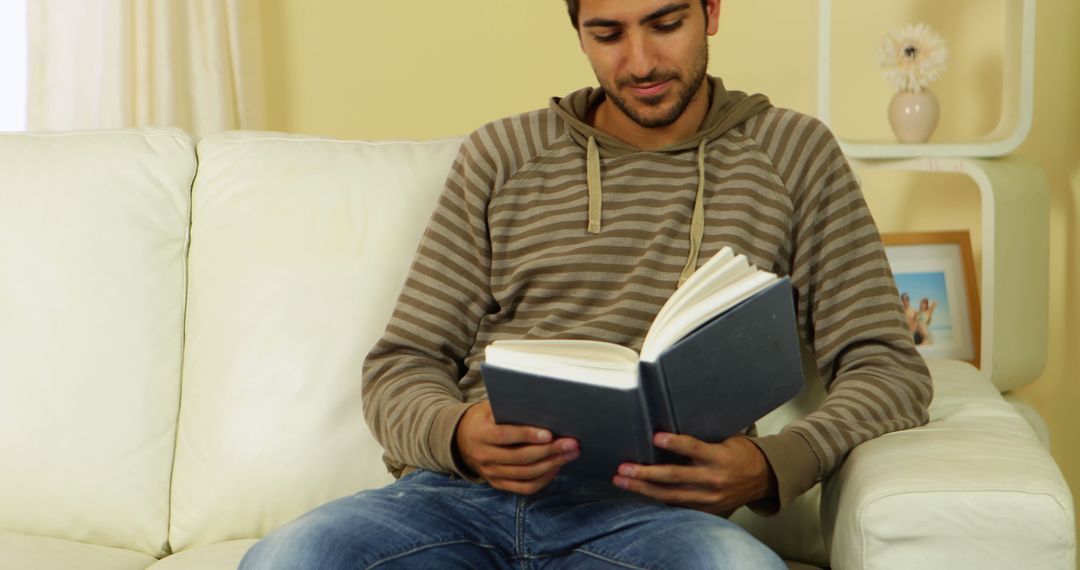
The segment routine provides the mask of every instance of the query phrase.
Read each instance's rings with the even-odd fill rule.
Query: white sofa
[[[325,501],[391,481],[360,414],[360,370],[365,351],[380,336],[458,142],[352,142],[268,133],[224,133],[197,141],[175,129],[0,136],[0,569],[232,569],[258,537]],[[958,362],[932,362],[936,392],[929,426],[886,436],[857,448],[834,478],[775,518],[761,519],[741,510],[735,517],[789,560],[837,568],[1075,568],[1073,501],[1056,465],[1030,426],[973,367]],[[761,431],[773,431],[820,399],[820,386],[810,385],[803,395],[765,420]]]

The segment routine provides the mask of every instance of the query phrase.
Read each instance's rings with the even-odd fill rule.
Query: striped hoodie
[[[698,133],[686,141],[654,151],[641,151],[589,126],[584,119],[604,98],[602,90],[584,89],[553,100],[548,108],[496,121],[473,132],[462,144],[387,328],[364,362],[363,403],[366,422],[385,449],[384,460],[397,477],[407,468],[422,468],[475,478],[455,455],[454,428],[469,405],[486,397],[480,371],[485,347],[494,340],[516,338],[566,338],[608,341],[638,350],[655,314],[687,274],[726,245],[758,267],[792,279],[800,336],[829,394],[820,408],[776,434],[751,438],[767,457],[778,481],[780,507],[832,472],[854,446],[881,434],[925,424],[932,391],[929,375],[910,338],[878,234],[855,178],[830,131],[816,119],[771,106],[765,98],[726,90],[720,80],[712,77],[710,109]]]

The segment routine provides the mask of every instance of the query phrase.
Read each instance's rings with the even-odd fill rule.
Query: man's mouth
[[[650,97],[658,95],[664,91],[670,82],[672,80],[665,80],[658,82],[650,83],[646,84],[630,85],[630,89],[639,97]]]

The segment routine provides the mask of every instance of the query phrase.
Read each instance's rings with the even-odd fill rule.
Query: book
[[[556,437],[574,437],[579,443],[581,455],[560,471],[608,481],[623,461],[642,464],[685,463],[687,458],[654,447],[652,437],[658,431],[690,435],[706,442],[719,442],[746,429],[761,417],[795,396],[804,384],[790,279],[754,268],[743,256],[724,248],[696,271],[662,306],[645,337],[640,353],[619,345],[599,341],[547,339],[498,340],[487,346],[481,370],[496,423],[537,426],[551,430]]]

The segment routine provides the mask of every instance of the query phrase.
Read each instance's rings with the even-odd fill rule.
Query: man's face
[[[582,49],[590,61],[599,82],[609,98],[625,115],[642,127],[657,128],[669,126],[681,116],[699,90],[705,77],[708,59],[706,36],[717,33],[719,0],[709,0],[707,11],[703,11],[700,0],[580,0],[579,32]]]

